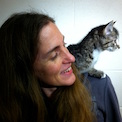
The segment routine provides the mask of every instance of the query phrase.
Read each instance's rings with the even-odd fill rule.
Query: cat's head
[[[113,27],[115,23],[116,22],[112,21],[103,26],[102,35],[103,35],[101,39],[101,43],[103,47],[103,50],[113,51],[120,48],[119,44],[118,43],[119,34],[118,30],[114,27]]]

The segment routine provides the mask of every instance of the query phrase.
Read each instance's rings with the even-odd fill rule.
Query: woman
[[[90,95],[91,88],[90,90],[87,86],[89,83],[85,87],[82,80],[83,76],[81,74],[81,82],[77,76],[77,72],[76,68],[72,64],[75,60],[74,56],[70,54],[65,46],[64,37],[58,29],[55,24],[54,20],[48,16],[43,14],[33,13],[21,13],[12,15],[0,28],[0,60],[0,77],[0,83],[1,81],[0,90],[0,121],[3,122],[93,122],[96,120],[95,115],[96,111],[93,107],[94,100],[92,103],[92,91]],[[84,84],[85,82],[88,80],[84,80]]]

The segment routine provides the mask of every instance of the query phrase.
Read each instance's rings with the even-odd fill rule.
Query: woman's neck
[[[42,87],[43,92],[44,92],[47,97],[51,97],[52,93],[57,89],[56,87],[50,88],[48,88]]]

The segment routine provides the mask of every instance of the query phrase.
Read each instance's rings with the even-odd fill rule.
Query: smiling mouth
[[[67,73],[71,71],[72,69],[70,66],[68,69],[62,72],[63,73]]]
[[[70,66],[65,72],[64,70],[64,73],[68,72],[72,69],[71,68]]]

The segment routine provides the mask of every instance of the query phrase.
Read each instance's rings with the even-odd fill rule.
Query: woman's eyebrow
[[[44,59],[48,57],[51,53],[59,48],[59,46],[57,46],[51,49],[43,55],[43,57]]]
[[[53,48],[46,53],[46,55],[48,55],[52,53],[54,51],[60,47],[58,46],[57,46]]]

